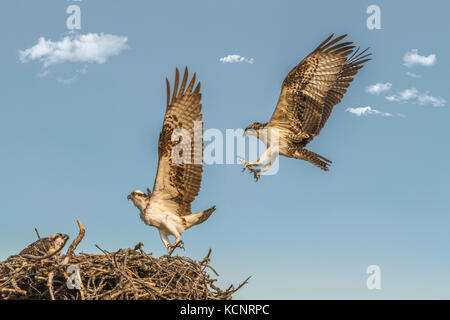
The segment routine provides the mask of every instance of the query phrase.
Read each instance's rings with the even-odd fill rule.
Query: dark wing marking
[[[291,70],[283,82],[281,93],[277,105],[269,123],[269,125],[288,130],[291,134],[292,138],[296,140],[306,138],[310,140],[319,133],[331,113],[334,106],[339,102],[356,73],[368,59],[364,59],[370,54],[362,55],[365,51],[358,55],[354,55],[348,59],[348,55],[353,52],[352,42],[340,42],[346,35],[335,38],[331,35],[295,67]]]
[[[162,130],[159,137],[158,150],[159,158],[158,169],[153,192],[155,193],[166,193],[171,200],[175,201],[178,206],[177,214],[182,215],[186,215],[191,213],[190,204],[198,194],[200,189],[202,177],[203,141],[203,128],[202,124],[200,82],[193,90],[196,78],[196,75],[193,76],[186,90],[185,90],[188,78],[188,70],[186,67],[179,91],[179,72],[176,68],[176,73],[174,87],[171,99],[170,98],[170,84],[166,78],[167,90],[167,105]],[[191,150],[186,162],[179,163],[173,162],[172,153],[177,145],[186,147],[181,150]],[[176,129],[184,129],[188,134],[190,139],[188,140],[181,137],[176,141],[172,141],[172,135]],[[199,125],[194,125],[197,120]]]

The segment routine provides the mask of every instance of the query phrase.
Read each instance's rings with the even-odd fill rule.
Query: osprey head
[[[53,234],[48,237],[50,241],[50,248],[48,248],[48,253],[51,254],[62,247],[69,238],[69,236],[65,234],[58,233],[54,233],[56,234]]]
[[[132,200],[135,206],[139,208],[142,212],[144,210],[147,204],[147,203],[151,196],[151,193],[149,189],[147,189],[148,194],[147,194],[140,190],[135,190],[130,193],[127,197],[128,200]]]
[[[248,135],[252,135],[258,137],[259,135],[259,130],[264,129],[267,124],[268,123],[263,124],[258,122],[255,122],[248,126],[247,126],[244,132],[244,136]]]
[[[50,235],[49,237],[50,239],[55,241],[60,240],[65,240],[69,239],[69,236],[65,234],[57,233]]]

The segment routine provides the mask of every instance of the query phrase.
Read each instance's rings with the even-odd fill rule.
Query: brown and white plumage
[[[56,233],[46,238],[42,238],[32,243],[22,250],[19,255],[23,256],[42,257],[48,256],[56,254],[59,254],[69,237],[66,234]]]
[[[169,243],[168,236],[172,235],[176,238],[175,245],[180,243],[180,235],[187,229],[208,219],[216,207],[194,214],[191,211],[191,204],[199,193],[201,185],[203,166],[202,162],[203,156],[203,128],[202,124],[200,82],[195,87],[196,77],[195,73],[188,84],[188,69],[186,68],[180,85],[180,74],[177,68],[176,72],[173,93],[171,93],[169,82],[166,78],[167,92],[167,98],[166,111],[158,144],[158,169],[154,184],[153,193],[148,190],[147,194],[138,190],[134,191],[128,196],[141,211],[140,217],[147,224],[158,228],[163,242],[170,253],[175,246]],[[188,155],[182,155],[183,161],[179,163],[173,153],[179,150],[187,150]],[[182,128],[189,138],[179,137],[175,134]],[[178,139],[173,140],[174,133]]]
[[[201,184],[203,167],[202,164],[203,150],[202,127],[196,128],[198,132],[194,132],[194,127],[195,121],[202,121],[201,107],[202,108],[201,102],[200,83],[194,88],[196,77],[195,73],[186,89],[188,73],[186,68],[181,85],[178,92],[179,78],[179,71],[176,69],[175,83],[170,103],[170,84],[166,78],[167,92],[167,107],[161,134],[159,138],[158,147],[159,162],[157,175],[155,180],[154,193],[159,191],[170,194],[171,198],[178,204],[177,212],[181,215],[187,215],[191,213],[190,210],[191,203],[199,193]],[[171,139],[173,132],[178,129],[183,129],[189,131],[191,144],[187,148],[191,150],[188,163],[177,165],[173,163],[172,154],[172,148],[176,145],[184,141],[172,141]],[[194,143],[194,137],[200,137],[202,143],[196,149]]]
[[[289,72],[283,83],[279,99],[274,112],[269,122],[265,124],[254,123],[246,128],[246,133],[255,135],[266,143],[269,152],[255,163],[244,162],[246,167],[255,174],[255,178],[259,178],[259,172],[268,170],[273,160],[273,154],[276,150],[270,149],[275,131],[278,142],[277,146],[279,154],[289,157],[301,159],[309,162],[326,171],[331,161],[305,148],[321,131],[329,118],[335,105],[340,102],[357,72],[368,59],[367,49],[361,52],[353,46],[351,42],[340,42],[346,35],[335,38],[331,35]],[[269,159],[269,164],[261,169],[256,169],[252,167],[261,165]]]

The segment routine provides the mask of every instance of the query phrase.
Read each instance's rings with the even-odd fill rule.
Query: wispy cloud
[[[386,113],[373,108],[369,106],[365,106],[367,107],[348,108],[345,110],[357,116],[378,115],[388,117],[392,116],[392,114],[390,113]]]
[[[431,66],[435,64],[436,60],[436,56],[435,54],[431,54],[427,56],[423,56],[419,54],[417,49],[412,49],[412,50],[404,54],[403,59],[403,65],[407,67],[412,67],[416,65],[427,66]]]
[[[233,54],[235,55],[229,55],[225,57],[219,58],[220,62],[225,63],[247,63],[252,64],[256,61],[255,60],[254,58],[247,58],[239,55]]]
[[[416,99],[419,94],[419,91],[415,88],[409,88],[411,89],[406,89],[394,95],[386,96],[386,99],[390,101],[396,102],[405,103],[410,100]]]
[[[434,106],[435,107],[440,107],[445,105],[447,101],[444,98],[440,97],[436,97],[431,95],[427,93],[423,94],[420,94],[417,99],[419,105],[426,105],[430,104]]]
[[[39,61],[46,68],[54,64],[59,64],[67,62],[88,63],[97,63],[102,64],[106,62],[109,57],[117,55],[127,47],[128,38],[115,35],[100,33],[91,33],[83,35],[67,36],[59,41],[48,40],[43,37],[39,38],[38,43],[27,49],[19,51],[19,60],[24,63],[32,61]]]
[[[77,69],[73,72],[71,73],[67,73],[62,76],[56,77],[56,81],[64,85],[69,85],[75,82],[81,75],[85,75],[87,72],[88,65],[84,65],[83,67]]]
[[[47,76],[50,72],[48,69],[46,69],[36,75],[36,77],[41,78],[43,78]]]
[[[365,90],[366,92],[371,94],[378,95],[391,89],[392,85],[391,83],[387,82],[385,83],[377,83],[373,85],[368,86]]]
[[[407,75],[413,78],[420,78],[423,76],[421,75],[410,72],[406,72],[406,76]]]
[[[74,75],[74,76],[66,78],[60,77],[56,78],[57,82],[58,82],[65,85],[69,85],[73,83],[78,78],[77,75]]]
[[[435,107],[440,107],[445,105],[447,101],[441,97],[437,97],[433,96],[427,92],[425,93],[421,93],[415,88],[410,88],[402,91],[394,95],[386,96],[386,99],[393,102],[397,102],[402,103],[411,102],[415,104],[424,105],[431,105]]]

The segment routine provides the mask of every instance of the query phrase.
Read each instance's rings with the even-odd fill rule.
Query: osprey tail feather
[[[329,160],[322,156],[306,149],[300,149],[295,152],[295,158],[301,159],[309,162],[313,164],[321,169],[325,171],[329,171],[329,166],[332,162],[333,161]]]
[[[200,224],[207,220],[216,209],[216,206],[212,206],[212,207],[206,210],[193,214],[184,217],[186,220],[188,228],[192,227],[192,226]]]

